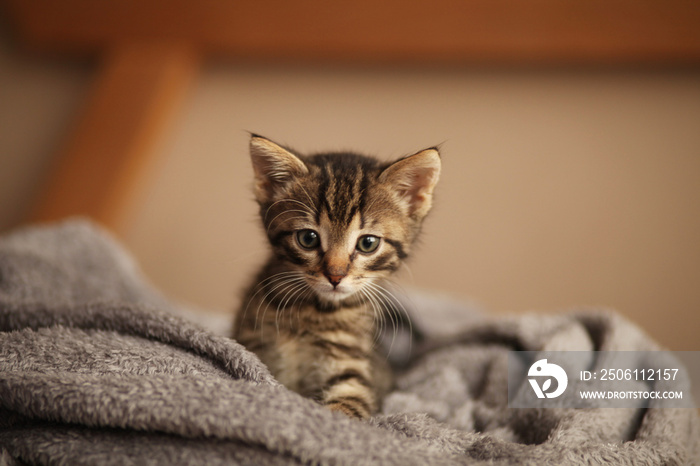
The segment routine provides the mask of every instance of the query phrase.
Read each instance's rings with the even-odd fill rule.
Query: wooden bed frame
[[[27,220],[46,221],[76,214],[88,215],[118,232],[139,185],[147,180],[148,168],[158,151],[154,150],[203,60],[222,59],[262,62],[443,66],[623,66],[646,67],[697,66],[700,62],[700,2],[685,0],[363,0],[348,2],[321,0],[1,0],[20,44],[28,51],[53,54],[96,57],[99,63],[92,92],[65,146],[60,149],[55,166]]]

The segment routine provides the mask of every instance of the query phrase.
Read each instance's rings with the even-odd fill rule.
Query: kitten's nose
[[[326,273],[325,275],[331,284],[335,287],[339,286],[338,285],[345,276],[346,275],[333,275],[329,273]]]

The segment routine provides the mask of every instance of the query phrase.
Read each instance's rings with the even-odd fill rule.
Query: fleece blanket
[[[86,221],[71,221],[57,225],[24,229],[0,238],[0,464],[300,464],[393,464],[397,465],[486,464],[692,464],[698,458],[698,421],[696,409],[510,409],[507,405],[507,352],[514,348],[526,350],[561,349],[592,350],[656,349],[656,345],[634,325],[614,313],[589,311],[555,316],[532,315],[496,319],[472,317],[462,320],[434,299],[414,300],[415,324],[424,340],[398,377],[396,388],[385,400],[382,413],[366,422],[345,418],[291,392],[278,383],[258,359],[235,341],[203,328],[182,315],[182,309],[160,295],[142,279],[133,260],[108,234]]]

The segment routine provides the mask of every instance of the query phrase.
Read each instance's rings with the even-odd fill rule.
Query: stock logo
[[[528,372],[528,380],[538,398],[555,398],[561,395],[566,389],[568,382],[568,378],[566,372],[558,365],[552,363],[548,363],[546,359],[541,359],[532,364]],[[556,389],[550,392],[553,378],[557,381]],[[543,384],[540,386],[537,378],[544,379]]]

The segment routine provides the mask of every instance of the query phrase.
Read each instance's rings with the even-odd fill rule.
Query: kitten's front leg
[[[378,410],[379,401],[371,347],[357,341],[356,335],[351,338],[339,332],[333,332],[329,334],[324,332],[323,336],[317,334],[305,341],[313,350],[308,369],[312,376],[306,380],[312,385],[302,390],[310,394],[315,393],[321,404],[332,410],[339,411],[351,417],[362,419],[367,419]]]
[[[344,361],[329,361],[328,372],[321,396],[321,403],[332,410],[339,411],[351,417],[362,419],[367,419],[378,410],[378,402],[369,359],[349,359]]]

